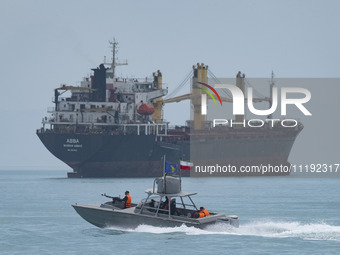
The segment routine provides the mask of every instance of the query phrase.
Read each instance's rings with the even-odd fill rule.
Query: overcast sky
[[[264,1],[205,1],[83,1],[31,1],[1,0],[0,5],[0,25],[1,29],[0,52],[1,77],[0,110],[0,169],[71,169],[48,152],[35,134],[35,130],[41,127],[41,120],[46,114],[47,107],[52,107],[53,89],[61,84],[78,85],[80,80],[103,61],[105,54],[110,60],[111,53],[108,42],[114,35],[119,42],[118,58],[129,61],[130,65],[118,68],[118,74],[125,76],[145,77],[160,69],[163,74],[163,82],[167,84],[170,91],[179,85],[196,62],[203,62],[209,65],[209,69],[218,77],[233,77],[240,70],[250,77],[269,77],[273,69],[277,77],[340,77],[340,36],[338,31],[340,23],[340,1],[298,1],[294,0],[274,1],[270,0]],[[173,124],[183,124],[190,116],[187,102],[164,106],[165,118]]]

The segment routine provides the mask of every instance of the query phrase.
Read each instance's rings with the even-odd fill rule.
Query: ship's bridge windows
[[[85,109],[85,104],[80,104],[80,108],[81,110]]]
[[[92,109],[96,108],[96,106],[94,105],[90,105],[91,110]]]
[[[70,107],[72,112],[73,111],[75,110],[75,104],[71,104]]]

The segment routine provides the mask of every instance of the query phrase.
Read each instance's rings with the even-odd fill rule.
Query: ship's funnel
[[[92,78],[92,87],[94,90],[92,94],[92,101],[101,102],[105,102],[106,92],[106,69],[102,63],[99,67],[100,68],[92,69],[94,71],[94,75]]]

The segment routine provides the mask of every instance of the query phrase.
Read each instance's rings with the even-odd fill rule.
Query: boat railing
[[[155,178],[154,180],[152,192],[155,193],[155,189],[156,181],[160,178]]]
[[[157,201],[158,203],[157,208],[149,206],[146,205],[147,202],[151,195],[154,195],[152,194],[148,194],[147,198],[145,200],[142,204],[141,208],[139,212],[141,214],[143,213],[144,209],[148,209],[149,211],[150,212],[155,211],[155,216],[158,217],[160,212],[166,212],[164,213],[168,215],[168,217],[171,217],[171,209],[170,207],[167,209],[160,208],[162,200],[162,195],[159,196],[159,201]]]
[[[191,204],[190,204],[185,203],[182,196],[178,194],[176,195],[169,194],[165,193],[161,193],[151,192],[151,189],[146,199],[142,200],[142,204],[139,213],[142,214],[145,209],[148,209],[149,214],[150,213],[154,212],[156,217],[160,216],[159,213],[164,212],[164,214],[167,214],[169,218],[175,215],[175,211],[190,212],[194,211],[198,211],[198,210],[195,204],[191,198],[190,194],[187,194],[183,195],[186,197],[190,200]],[[156,207],[149,206],[148,203],[150,203],[149,200],[152,196],[156,196],[160,199],[156,199],[159,201],[153,200],[158,203]],[[169,198],[168,203],[168,207],[167,209],[161,208],[162,201],[163,197],[167,197],[168,196]],[[177,203],[175,197],[179,197],[181,201]],[[176,204],[175,208],[172,208],[172,203]],[[192,195],[197,194],[192,192],[191,196]],[[154,186],[156,184],[155,183],[156,179],[154,182]],[[181,207],[177,207],[178,204]],[[155,188],[153,188],[154,192]],[[191,208],[193,209],[188,209]]]

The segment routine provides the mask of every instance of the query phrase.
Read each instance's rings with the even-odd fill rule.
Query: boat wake
[[[154,234],[181,233],[188,235],[223,235],[246,236],[254,236],[276,238],[300,238],[306,240],[319,240],[336,241],[340,242],[340,226],[329,225],[325,223],[315,223],[305,224],[298,222],[270,221],[259,221],[241,225],[237,228],[221,223],[209,226],[204,229],[200,229],[183,225],[179,227],[172,228],[168,227],[163,228],[146,225],[141,225],[134,229],[123,229],[111,227],[109,229],[127,232],[151,233]]]

